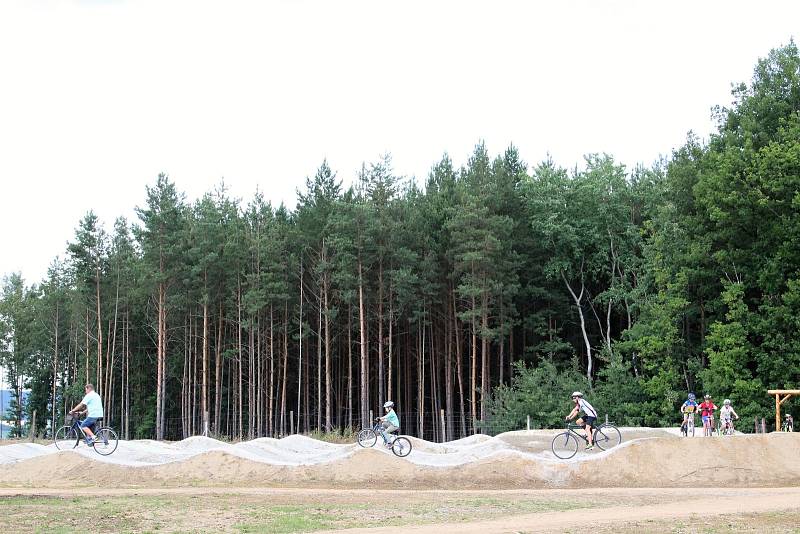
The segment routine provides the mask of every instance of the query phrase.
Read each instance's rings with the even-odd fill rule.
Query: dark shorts
[[[584,419],[584,425],[587,426],[594,428],[595,426],[596,417],[588,416],[586,416],[582,419]]]

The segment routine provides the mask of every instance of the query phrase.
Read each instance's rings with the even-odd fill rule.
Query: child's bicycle
[[[704,437],[712,437],[715,432],[715,421],[716,419],[713,414],[712,414],[703,421]],[[717,426],[716,432],[719,436],[719,430]]]
[[[718,423],[718,435],[723,436],[734,435],[735,433],[733,419],[726,419]]]
[[[87,436],[86,432],[80,425],[81,418],[70,414],[65,417],[65,425],[57,430],[54,435],[54,442],[57,449],[62,450],[68,450],[76,448]],[[118,445],[118,437],[115,431],[109,427],[100,427],[93,429],[95,439],[91,445],[97,453],[106,456],[112,454],[116,449]],[[101,422],[103,418],[99,418],[97,422]]]
[[[793,432],[793,419],[791,415],[790,414],[786,414],[784,421],[782,422],[781,431],[784,432]]]
[[[577,453],[579,446],[579,438],[588,445],[588,438],[583,434],[574,431],[577,429],[583,429],[583,426],[566,422],[565,431],[556,435],[553,439],[551,445],[551,449],[555,456],[561,459],[568,459],[573,457]],[[594,444],[600,449],[604,451],[620,444],[622,440],[620,432],[613,423],[603,423],[594,429]]]
[[[694,437],[695,433],[695,418],[694,413],[687,413],[687,418],[686,423],[681,426],[681,432],[684,437],[690,437],[688,436]]]
[[[404,457],[409,455],[412,449],[411,441],[407,438],[402,436],[395,436],[391,442],[388,442],[381,432],[381,425],[380,421],[376,419],[375,425],[370,429],[363,429],[358,433],[357,438],[358,444],[365,448],[371,448],[376,444],[378,436],[382,436],[384,446],[391,449],[394,454],[399,457]]]

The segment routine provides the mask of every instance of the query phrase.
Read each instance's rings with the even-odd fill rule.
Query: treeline
[[[535,426],[553,425],[568,410],[566,393],[579,387],[619,424],[675,425],[677,409],[688,391],[730,398],[742,417],[769,415],[771,407],[765,388],[800,387],[800,59],[793,42],[758,62],[752,82],[734,87],[732,107],[715,109],[719,130],[704,144],[693,136],[667,160],[630,171],[608,155],[589,155],[583,168],[564,169],[549,159],[529,168],[513,145],[495,158],[479,143],[464,166],[457,169],[447,155],[434,165],[423,185],[395,176],[388,156],[363,167],[347,189],[325,161],[308,180],[294,210],[269,204],[260,192],[246,202],[231,197],[223,186],[191,203],[163,173],[150,188],[134,222],[119,218],[109,233],[91,211],[80,221],[63,260],[54,260],[44,281],[29,286],[16,273],[5,278],[0,309],[1,357],[17,399],[30,388],[26,403],[14,402],[8,416],[21,434],[26,412],[53,426],[80,397],[84,382],[94,382],[105,403],[108,421],[126,437],[179,438],[202,433],[237,438],[360,427],[389,398],[398,404],[404,432],[431,438],[521,426],[529,414]]]

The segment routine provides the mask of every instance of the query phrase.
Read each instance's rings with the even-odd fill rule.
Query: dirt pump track
[[[0,447],[0,487],[76,487],[89,471],[92,485],[108,488],[125,487],[238,486],[319,488],[516,489],[553,488],[742,487],[800,486],[800,434],[743,435],[720,438],[682,439],[661,431],[634,430],[627,432],[623,428],[623,438],[634,436],[617,448],[604,452],[580,453],[570,461],[557,460],[547,449],[555,431],[520,431],[492,437],[478,435],[442,444],[413,439],[414,450],[409,458],[399,459],[386,450],[364,449],[355,444],[330,444],[299,435],[280,439],[264,438],[231,445],[201,436],[170,444],[145,440],[120,443],[119,451],[109,457],[101,457],[84,446],[72,451],[57,451],[53,445],[17,443]]]

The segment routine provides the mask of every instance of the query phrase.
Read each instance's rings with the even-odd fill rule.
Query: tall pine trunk
[[[360,257],[358,263],[359,305],[360,347],[360,359],[361,397],[360,401],[361,411],[361,421],[362,427],[368,427],[371,423],[369,420],[369,392],[368,383],[369,377],[367,343],[366,338],[366,324],[364,298],[362,265]]]
[[[218,325],[216,341],[215,362],[215,405],[214,428],[215,433],[220,434],[222,398],[222,356],[223,324],[223,307],[221,299],[219,305]]]
[[[348,303],[347,335],[347,340],[348,344],[347,351],[348,355],[347,364],[347,394],[348,416],[348,428],[353,429],[353,384],[352,361],[352,305]]]
[[[325,432],[331,432],[333,424],[332,417],[332,410],[331,355],[331,345],[329,319],[328,284],[328,276],[326,272],[324,280],[323,292],[324,298],[324,308],[325,352]]]
[[[378,313],[378,396],[379,406],[383,405],[385,399],[384,394],[384,356],[383,349],[384,345],[383,332],[383,265],[382,258],[379,262]]]
[[[487,399],[490,383],[489,351],[488,342],[488,296],[486,290],[483,291],[481,304],[482,308],[481,315],[481,408],[481,421],[485,423],[485,412]]]
[[[210,420],[209,422],[208,383],[209,342],[208,335],[208,303],[204,300],[203,307],[202,362],[202,385],[201,402],[202,432],[204,436],[208,436]]]

